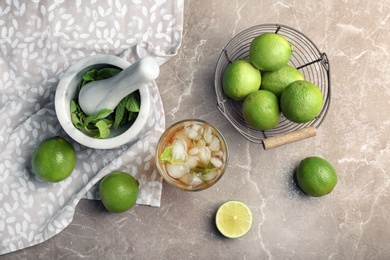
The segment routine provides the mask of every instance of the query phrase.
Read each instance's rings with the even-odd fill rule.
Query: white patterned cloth
[[[0,179],[0,255],[40,243],[59,233],[72,221],[76,205],[83,198],[98,199],[96,184],[107,174],[115,170],[128,172],[141,182],[137,204],[160,206],[162,180],[155,168],[154,159],[155,146],[159,137],[165,128],[165,116],[159,92],[155,82],[150,83],[153,108],[148,122],[148,126],[139,141],[115,149],[105,150],[97,150],[85,147],[74,142],[62,129],[57,119],[54,107],[54,96],[58,82],[68,67],[83,57],[98,54],[112,54],[132,62],[147,53],[157,58],[161,65],[170,58],[176,55],[181,43],[183,23],[183,0],[79,0],[75,1],[55,0],[1,0],[0,5]],[[71,142],[77,153],[77,164],[72,176],[59,183],[46,183],[38,180],[31,173],[30,161],[33,150],[42,140],[57,135],[61,136]]]

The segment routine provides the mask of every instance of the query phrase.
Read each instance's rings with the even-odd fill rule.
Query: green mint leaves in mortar
[[[84,113],[78,103],[78,94],[83,86],[90,82],[109,78],[119,73],[122,69],[114,68],[105,68],[101,69],[92,69],[85,74],[78,86],[78,91],[76,97],[71,100],[70,106],[72,123],[77,128],[90,134],[95,138],[103,139],[108,137],[110,133],[110,129],[113,127],[115,129],[129,122],[133,122],[136,118],[140,109],[140,99],[138,91],[134,92],[123,98],[115,109],[116,110],[106,109],[100,110],[97,114],[89,115],[89,116]]]

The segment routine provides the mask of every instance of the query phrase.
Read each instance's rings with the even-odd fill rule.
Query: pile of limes
[[[296,123],[303,123],[311,121],[320,113],[323,103],[323,97],[319,88],[311,82],[305,80],[301,72],[288,64],[293,51],[293,46],[281,35],[274,33],[264,33],[254,38],[251,43],[249,50],[249,60],[238,59],[232,62],[227,66],[222,75],[222,85],[224,93],[229,97],[238,101],[242,101],[242,114],[247,124],[252,127],[259,130],[268,130],[277,126],[280,120],[281,112],[288,119]]]

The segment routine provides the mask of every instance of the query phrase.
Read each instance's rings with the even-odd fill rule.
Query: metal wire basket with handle
[[[263,143],[265,149],[313,136],[316,134],[316,130],[324,120],[329,108],[331,95],[330,82],[330,70],[329,61],[326,54],[320,51],[314,43],[306,36],[302,33],[290,27],[278,24],[263,24],[251,27],[239,33],[227,43],[219,57],[215,72],[215,89],[217,97],[217,106],[220,111],[233,126],[245,137],[252,142],[257,143]],[[249,59],[249,50],[252,40],[257,36],[268,32],[278,33],[287,39],[293,47],[293,51],[288,64],[296,68],[304,75],[305,79],[317,85],[321,91],[323,96],[323,105],[321,111],[316,118],[309,122],[301,124],[295,123],[287,119],[282,115],[280,122],[276,127],[270,130],[264,131],[257,130],[247,125],[242,114],[242,102],[236,101],[228,97],[223,93],[222,82],[222,75],[227,65],[233,61],[240,59]]]

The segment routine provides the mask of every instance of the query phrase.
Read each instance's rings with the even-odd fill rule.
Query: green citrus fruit
[[[39,178],[45,181],[50,182],[58,182],[63,180],[70,176],[74,169],[76,164],[76,154],[74,149],[72,145],[62,137],[55,137],[49,138],[43,141],[37,146],[32,155],[31,164],[33,173]]]
[[[236,60],[229,64],[224,71],[222,77],[222,85],[224,93],[229,97],[235,100],[241,101],[252,92],[256,91],[260,88],[261,80],[261,75],[259,70],[254,67],[251,63],[245,60]]]
[[[254,38],[251,43],[249,51],[249,57],[251,62],[254,66],[260,70],[265,71],[272,71],[277,70],[287,64],[291,56],[292,51],[292,47],[288,41],[282,36],[278,34],[272,33],[264,33]]]
[[[134,206],[136,202],[138,196],[139,188],[139,183],[134,177],[129,174],[124,172],[114,171],[103,178],[100,183],[99,187],[99,191],[102,202],[104,206],[109,212],[116,213],[124,212],[128,210]]]
[[[275,94],[278,97],[280,97],[283,90],[290,84],[295,81],[300,80],[304,80],[304,77],[301,72],[294,67],[289,65],[285,65],[278,70],[274,71],[266,71],[262,73],[262,81],[260,89],[268,90]]]
[[[252,224],[252,213],[248,206],[246,206],[243,202],[237,201],[227,201],[218,208],[216,215],[216,225],[221,234],[229,238],[237,238],[241,237],[247,233],[250,229]]]
[[[280,107],[282,112],[286,118],[294,122],[299,123],[303,123],[308,122],[312,120],[318,115],[321,110],[323,103],[323,97],[321,92],[319,88],[314,84],[310,82],[304,80],[300,80],[292,83],[285,88],[282,93],[280,99]]]
[[[268,130],[273,128],[279,123],[280,117],[280,112],[278,99],[272,92],[265,90],[259,90],[250,94],[244,101],[242,105],[242,112],[245,122],[250,126],[258,130]]]
[[[329,162],[322,158],[313,156],[314,157],[308,157],[301,161],[298,167],[297,174],[297,179],[298,185],[302,190],[302,191],[311,196],[319,197],[328,194],[333,191],[334,188],[337,183],[337,175],[335,170]]]

